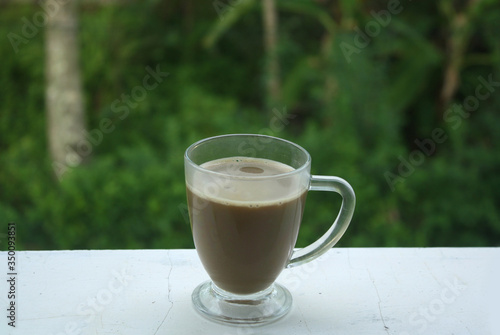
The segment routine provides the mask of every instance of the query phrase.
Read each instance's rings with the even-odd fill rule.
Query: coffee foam
[[[227,205],[256,207],[279,205],[297,198],[303,194],[307,189],[303,174],[286,175],[296,169],[288,165],[267,159],[240,157],[232,157],[212,161],[202,164],[201,167],[218,173],[213,174],[195,171],[192,180],[188,185],[188,189],[199,197],[215,202]],[[269,178],[281,174],[285,174],[283,177]]]

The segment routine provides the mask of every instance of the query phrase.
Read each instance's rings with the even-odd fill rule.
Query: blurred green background
[[[113,131],[104,133],[84,162],[70,166],[58,180],[48,147],[44,26],[32,37],[23,36],[23,25],[43,9],[35,2],[8,1],[0,4],[0,220],[5,234],[9,220],[17,223],[18,249],[54,249],[193,248],[187,217],[183,169],[183,152],[190,144],[205,137],[230,133],[263,133],[291,140],[306,148],[313,156],[312,173],[339,176],[349,181],[357,193],[357,205],[353,221],[339,245],[354,247],[500,246],[500,7],[498,1],[358,1],[302,0],[130,1],[81,1],[77,9],[79,58],[87,133],[100,128],[102,119],[111,119]],[[309,195],[298,245],[303,246],[319,237],[329,227],[341,203],[337,195],[314,192]],[[170,73],[154,89],[148,90],[146,96],[127,105],[128,113],[118,113],[114,101],[132,93],[147,74],[147,67]],[[13,33],[25,39],[16,44]],[[285,116],[276,124],[276,115]]]

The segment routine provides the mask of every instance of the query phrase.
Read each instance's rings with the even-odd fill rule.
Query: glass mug
[[[285,315],[293,304],[290,292],[275,281],[282,270],[308,262],[328,251],[342,237],[350,222],[355,208],[355,194],[350,185],[339,177],[310,175],[311,157],[305,149],[289,141],[265,135],[235,134],[211,137],[192,144],[186,151],[184,156],[187,199],[193,239],[199,257],[211,280],[199,285],[192,294],[194,308],[206,317],[218,321],[237,324],[261,324],[275,320]],[[294,249],[298,234],[308,190],[331,191],[339,193],[342,197],[341,209],[331,228],[319,239],[305,248]]]

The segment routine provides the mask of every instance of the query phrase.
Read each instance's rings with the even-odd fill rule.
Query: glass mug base
[[[236,295],[218,288],[213,282],[208,281],[199,285],[193,292],[192,297],[192,301],[195,308],[200,314],[209,319],[225,323],[229,323],[243,325],[256,325],[268,323],[276,320],[287,314],[292,304],[292,297],[289,291],[284,287],[277,283],[272,284],[268,289],[249,295]]]

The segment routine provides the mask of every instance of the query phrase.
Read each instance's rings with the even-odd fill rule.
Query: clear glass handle
[[[342,197],[342,203],[339,214],[331,227],[321,238],[309,245],[303,248],[294,250],[291,258],[287,266],[289,268],[306,263],[320,256],[326,252],[338,242],[345,232],[350,222],[354,212],[355,204],[355,195],[351,185],[341,178],[332,176],[322,176],[312,175],[309,191],[330,191],[339,193]]]

